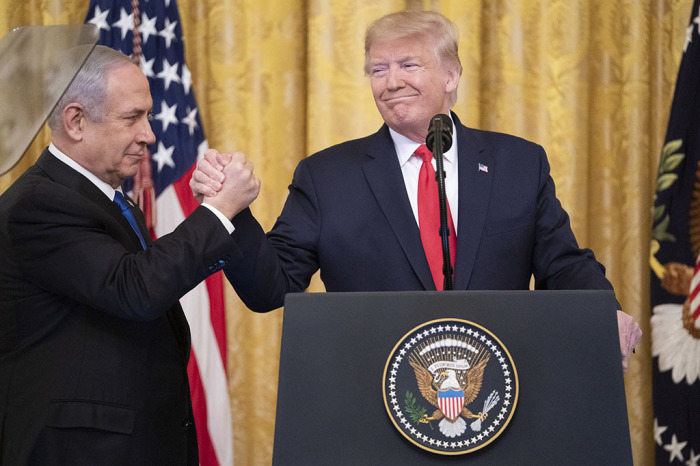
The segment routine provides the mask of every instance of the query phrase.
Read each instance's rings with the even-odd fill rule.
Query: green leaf
[[[664,241],[672,242],[676,243],[676,239],[675,236],[669,233],[665,232],[661,233],[658,238],[656,238],[659,242]]]
[[[406,395],[406,402],[409,403],[415,403],[415,398],[411,392],[407,390]]]
[[[667,215],[657,226],[653,228],[652,235],[653,238],[660,242],[665,241],[675,242],[676,240],[675,236],[667,232],[668,226],[670,222],[670,217]]]
[[[661,205],[653,208],[653,222],[655,223],[664,215],[665,209],[665,205]]]
[[[670,172],[674,170],[683,160],[685,158],[685,154],[681,153],[676,153],[666,158],[663,162],[662,168],[663,172]]]
[[[654,228],[654,232],[658,232],[660,233],[665,232],[668,228],[669,223],[670,225],[670,218],[668,215]]]
[[[675,139],[677,140],[670,141],[664,145],[662,149],[661,158],[662,161],[682,147],[683,143],[683,139]]]
[[[426,414],[426,409],[421,406],[416,406],[416,399],[414,395],[409,391],[407,390],[405,400],[405,410],[410,418],[414,423],[419,424],[419,420]]]
[[[667,174],[664,174],[658,177],[656,191],[659,192],[669,188],[674,184],[678,177],[678,175],[671,173]]]

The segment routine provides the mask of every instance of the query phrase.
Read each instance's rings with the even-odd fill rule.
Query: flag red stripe
[[[695,288],[693,288],[689,296],[689,301],[692,302],[698,294],[700,291],[700,286],[695,286]]]
[[[199,455],[199,461],[201,465],[218,466],[219,464],[211,438],[209,434],[207,422],[207,409],[198,409],[195,407],[206,407],[206,394],[203,386],[202,381],[194,352],[191,352],[188,367],[188,375],[190,382],[190,389],[192,400],[194,420],[197,432]]]
[[[227,374],[226,330],[225,305],[223,285],[223,273],[219,272],[206,278],[206,284],[209,296],[210,306],[210,318],[214,334],[216,338],[224,370]]]
[[[196,162],[189,169],[186,173],[173,183],[174,188],[185,215],[186,217],[193,212],[199,205],[197,201],[193,196],[189,186],[189,182],[196,167]]]

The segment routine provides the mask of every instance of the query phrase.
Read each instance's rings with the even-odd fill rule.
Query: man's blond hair
[[[458,52],[458,29],[454,23],[438,12],[426,10],[404,10],[386,15],[374,21],[367,29],[365,36],[365,61],[364,72],[369,75],[369,57],[370,49],[373,44],[407,37],[423,36],[431,41],[438,61],[441,65],[457,69],[461,77],[462,67]],[[456,100],[456,89],[451,96],[451,103],[454,104]]]

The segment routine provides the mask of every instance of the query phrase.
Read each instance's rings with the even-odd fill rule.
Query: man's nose
[[[404,82],[401,74],[401,70],[397,67],[392,67],[388,70],[387,77],[387,88],[390,90],[395,90],[400,88],[404,86]]]
[[[155,135],[152,130],[150,121],[146,118],[142,128],[142,129],[138,136],[140,142],[150,145],[155,143],[156,139]]]

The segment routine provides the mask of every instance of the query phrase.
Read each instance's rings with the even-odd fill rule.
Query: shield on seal
[[[442,390],[438,391],[438,404],[440,409],[447,419],[454,421],[460,414],[464,405],[464,390],[459,390],[449,389],[447,390]]]

